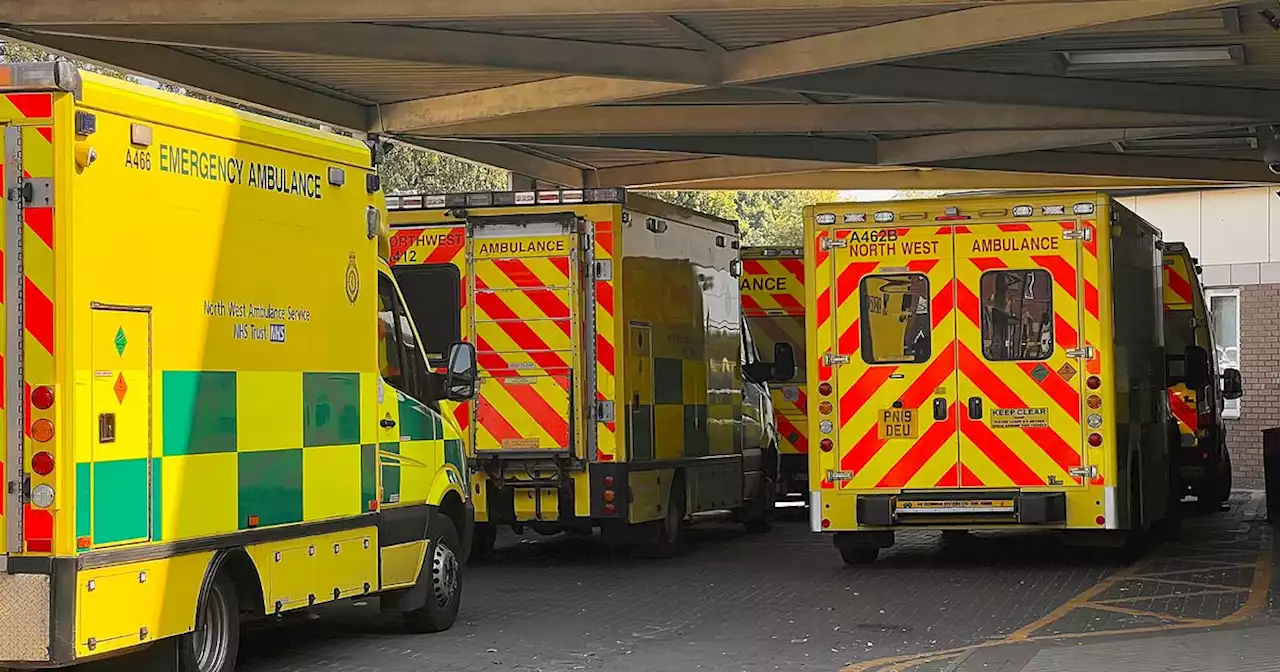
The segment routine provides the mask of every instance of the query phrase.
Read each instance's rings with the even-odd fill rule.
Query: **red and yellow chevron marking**
[[[1187,266],[1187,259],[1181,255],[1176,254],[1165,256],[1163,260],[1163,291],[1164,311],[1192,310],[1194,306],[1194,298],[1195,292],[1190,275],[1191,271]]]
[[[564,449],[573,446],[570,416],[574,391],[572,376],[577,319],[572,307],[575,285],[569,257],[520,257],[475,259],[473,268],[475,324],[474,335],[483,382],[476,405],[475,450],[527,449]]]
[[[840,468],[854,475],[843,488],[1003,487],[1078,483],[1068,471],[1081,464],[1081,374],[1077,360],[1066,358],[1066,351],[1078,347],[1081,312],[1097,317],[1096,298],[1091,300],[1089,287],[1097,285],[1076,273],[1075,244],[1060,241],[1057,229],[1047,236],[1027,224],[897,229],[895,246],[863,247],[877,256],[842,256],[835,281],[837,352],[851,360],[837,370],[841,445],[852,446],[841,456]],[[985,272],[1007,268],[1044,270],[1053,288],[1053,354],[1046,361],[989,361],[981,355],[982,327],[981,277]],[[931,296],[932,355],[926,364],[866,364],[863,338],[897,338],[893,330],[875,333],[860,324],[862,281],[870,274],[916,272],[928,277]],[[890,408],[916,411],[920,430],[914,438],[885,438],[877,421]],[[991,409],[1048,408],[1047,426],[992,427]],[[1026,252],[1002,252],[999,258],[981,253],[980,241],[991,236],[1010,240],[1037,237],[1036,248]],[[966,403],[977,396],[988,410],[982,419],[970,419]],[[943,399],[951,422],[933,422],[933,400]],[[905,255],[907,249],[928,251],[928,255]]]
[[[610,280],[597,280],[595,289],[596,301],[596,375],[597,381],[596,398],[600,401],[613,401],[616,395],[616,334],[614,281]],[[596,459],[602,461],[617,460],[616,421],[597,423]],[[596,222],[594,234],[594,255],[597,260],[614,260],[615,240],[614,226],[612,222]],[[621,270],[615,259],[615,274]]]
[[[1189,389],[1184,384],[1178,384],[1167,389],[1171,410],[1176,420],[1181,434],[1196,436],[1198,432],[1198,417],[1197,396],[1195,392]]]

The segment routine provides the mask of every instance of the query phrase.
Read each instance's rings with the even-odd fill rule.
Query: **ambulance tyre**
[[[770,478],[766,476],[762,476],[760,488],[751,501],[747,504],[743,524],[746,531],[752,534],[761,534],[768,533],[773,529],[776,517],[777,489],[776,483]]]
[[[655,529],[656,538],[648,547],[648,553],[654,557],[664,559],[674,557],[679,553],[681,532],[684,525],[685,508],[683,480],[678,477],[672,485],[664,518],[651,524]]]
[[[195,630],[178,638],[178,667],[181,672],[231,672],[235,668],[240,636],[239,601],[235,585],[227,573],[218,572],[198,607]]]
[[[497,529],[493,524],[477,522],[474,527],[472,542],[469,554],[468,561],[475,560],[485,560],[491,557],[496,543]]]
[[[453,523],[448,517],[441,515],[432,520],[433,532],[429,543],[421,572],[430,576],[419,576],[419,586],[425,584],[428,590],[425,606],[404,613],[404,621],[411,631],[422,633],[432,633],[447,630],[455,623],[460,604],[463,585],[459,536]]]
[[[873,564],[876,560],[880,551],[879,547],[873,546],[858,545],[839,549],[842,558],[845,563],[851,565],[866,565]]]
[[[1228,452],[1224,448],[1222,459],[1215,469],[1210,470],[1197,494],[1197,502],[1202,512],[1211,513],[1220,511],[1229,498],[1232,485],[1232,468]]]

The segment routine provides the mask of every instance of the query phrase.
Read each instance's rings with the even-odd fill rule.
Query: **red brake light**
[[[1098,447],[1102,445],[1103,439],[1101,435],[1096,433],[1089,434],[1088,441],[1089,445],[1093,447]]]
[[[828,438],[825,438],[820,441],[820,447],[823,452],[829,452],[833,449],[834,445],[832,440]]]
[[[53,405],[54,399],[54,393],[52,388],[47,386],[38,386],[31,391],[31,402],[34,407],[40,410],[47,410]]]
[[[32,456],[31,467],[36,474],[43,476],[47,476],[53,471],[55,464],[54,458],[49,452],[41,451]]]
[[[820,384],[818,389],[820,393],[825,396],[832,394],[832,385],[828,382],[824,382]]]
[[[604,487],[608,488],[612,488],[615,483],[615,477],[611,475],[606,475],[608,476],[604,476],[602,480]]]
[[[1099,389],[1101,385],[1101,379],[1097,376],[1090,376],[1086,382],[1088,388],[1094,390]]]

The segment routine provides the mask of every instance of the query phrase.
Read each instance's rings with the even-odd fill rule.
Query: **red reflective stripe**
[[[1088,313],[1095,318],[1099,318],[1099,297],[1097,288],[1089,281],[1085,279],[1085,306]]]
[[[771,296],[775,302],[779,304],[789,315],[796,314],[803,314],[804,307],[795,297],[788,294],[772,294]]]
[[[597,334],[596,337],[597,362],[606,369],[609,375],[614,375],[616,366],[615,361],[615,350],[613,345],[604,334]]]
[[[614,238],[612,222],[597,222],[595,225],[595,241],[610,258],[613,254],[613,246]]]
[[[973,232],[966,226],[962,225],[958,225],[953,228],[953,232],[956,234],[969,234]]]
[[[1193,432],[1198,431],[1198,416],[1197,409],[1193,406],[1189,405],[1173,388],[1167,390],[1172,412],[1181,424],[1185,425]]]
[[[1006,232],[1020,232],[1031,231],[1032,227],[1028,224],[1022,223],[1016,223],[1012,224],[1003,224],[997,225],[1000,230]]]
[[[1056,374],[1049,374],[1044,380],[1036,383],[1076,422],[1080,422],[1080,405],[1079,392]],[[1027,362],[1023,362],[1018,365],[1028,376],[1035,383],[1035,378],[1032,372],[1038,364]]]
[[[960,478],[960,483],[962,487],[983,487],[984,483],[964,464],[959,464]]]
[[[390,264],[395,265],[399,263],[401,255],[412,245],[422,231],[420,228],[416,230],[397,230],[393,232],[389,240],[390,254]]]
[[[860,346],[860,322],[856,318],[853,322],[841,335],[838,342],[838,352],[843,355],[851,356],[859,350]]]
[[[857,472],[861,470],[884,443],[877,435],[877,426],[873,424],[867,431],[841,459],[841,469]]]
[[[761,275],[770,275],[770,274],[762,262],[756,259],[748,259],[743,261],[744,270],[745,274],[750,276]]]
[[[613,287],[610,281],[600,280],[596,282],[596,304],[612,317],[614,314],[614,309],[615,305]]]
[[[961,463],[957,463],[948,470],[939,480],[934,487],[942,488],[953,487],[984,487],[982,481],[976,477],[970,469],[965,465]]]
[[[979,299],[966,284],[956,282],[957,303],[959,310],[964,315],[975,325],[980,325],[981,309],[981,305]]]
[[[752,297],[746,294],[741,294],[741,300],[743,307],[743,311],[745,315],[755,317],[767,315],[766,310]]]
[[[25,328],[50,354],[54,354],[54,328],[53,324],[54,314],[53,303],[27,276],[24,280],[24,320]]]
[[[970,259],[970,262],[974,264],[980,271],[984,271],[1007,268],[1007,264],[1001,259],[993,257],[975,257]]]
[[[779,433],[794,445],[799,453],[807,454],[808,450],[808,444],[806,436],[796,428],[790,420],[780,415],[776,415],[776,420],[778,427]],[[792,435],[796,436],[793,441]]]
[[[816,304],[816,321],[818,326],[822,327],[827,323],[830,318],[831,310],[831,298],[829,289],[824,289],[818,298]]]
[[[54,244],[53,217],[53,209],[49,207],[28,207],[23,210],[23,216],[26,224],[48,247],[53,248]]]
[[[562,412],[556,409],[532,385],[518,384],[508,384],[504,379],[496,379],[513,399],[554,440],[563,448],[569,446],[569,421]],[[567,376],[555,376],[561,387],[568,390]]]
[[[557,353],[553,351],[532,329],[495,295],[489,292],[477,292],[475,299],[478,307],[490,317],[490,321],[504,331],[509,338],[542,368],[550,370],[569,368],[569,364]],[[481,288],[482,284],[477,277],[477,287]]]
[[[983,422],[969,419],[967,413],[960,416],[961,430],[983,454],[987,456],[999,470],[1015,484],[1020,486],[1045,485],[1044,480],[1025,464],[1013,450],[996,436]]]
[[[939,263],[940,259],[914,259],[909,262],[907,267],[910,271],[923,273],[927,274]]]
[[[1055,340],[1059,347],[1065,350],[1075,349],[1078,344],[1078,333],[1070,323],[1059,314],[1055,312]]]
[[[837,281],[837,305],[843,305],[856,289],[862,278],[875,270],[879,262],[853,262],[848,264],[840,274]]]
[[[521,438],[520,433],[490,404],[478,403],[477,414],[477,424],[491,435],[500,443],[505,440]]]
[[[45,118],[52,117],[53,112],[52,95],[47,93],[12,93],[5,96],[21,115],[28,118]]]
[[[469,406],[468,404],[458,404],[454,409],[454,417],[460,428],[464,430],[468,428],[470,419]]]
[[[561,274],[564,279],[569,279],[570,273],[570,259],[566,256],[562,256],[558,257],[551,257],[550,260],[552,264]]]
[[[1058,256],[1038,256],[1030,257],[1033,262],[1050,273],[1054,281],[1069,294],[1072,299],[1077,298],[1076,271],[1068,261]]]
[[[804,272],[803,261],[800,259],[789,258],[780,260],[781,265],[786,269],[802,287],[804,283]]]
[[[1185,303],[1189,304],[1193,302],[1193,290],[1189,282],[1173,267],[1168,267],[1168,272],[1166,275],[1168,287]]]
[[[429,254],[425,262],[429,264],[452,262],[463,250],[465,246],[465,229],[460,227],[450,228],[444,237],[444,242],[439,243]]]
[[[878,483],[876,487],[901,487],[907,484],[919,471],[954,435],[956,428],[954,419],[959,408],[957,403],[953,403],[948,413],[949,420],[944,422],[934,422]]]
[[[954,307],[954,280],[948,280],[933,298],[931,316],[932,328],[937,329],[943,320],[950,314]]]
[[[813,258],[814,256],[815,267],[820,267],[828,260],[830,255],[829,251],[823,249],[823,242],[829,235],[827,231],[820,231],[815,238],[814,243]]]
[[[1028,405],[983,363],[968,347],[962,345],[960,349],[960,365],[962,373],[998,408],[1024,408]],[[1022,431],[1043,451],[1065,471],[1080,464],[1080,454],[1055,431],[1047,427],[1022,427]]]
[[[858,409],[870,400],[872,395],[896,372],[898,367],[894,366],[878,366],[868,368],[854,383],[840,399],[839,419],[842,425],[851,419]]]

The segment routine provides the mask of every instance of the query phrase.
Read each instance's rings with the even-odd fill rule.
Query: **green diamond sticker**
[[[127,339],[122,327],[119,327],[114,339],[114,344],[118,354],[122,356],[127,344]]]

